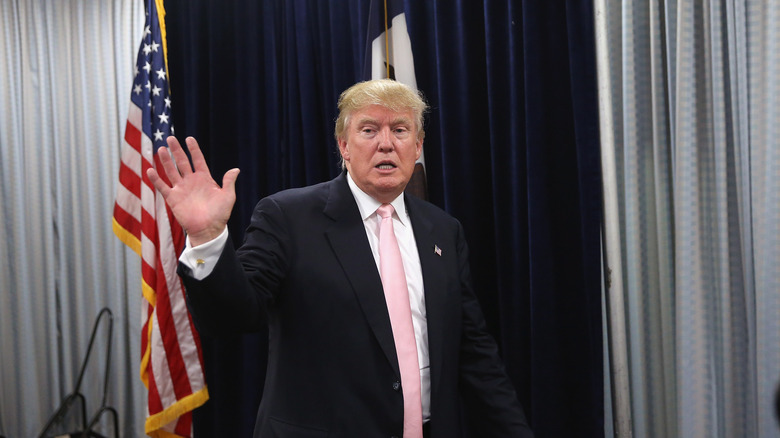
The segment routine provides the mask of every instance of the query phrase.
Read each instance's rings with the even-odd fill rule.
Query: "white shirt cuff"
[[[226,226],[222,233],[214,239],[198,246],[192,247],[188,236],[186,237],[185,248],[179,258],[181,263],[190,269],[192,277],[197,280],[201,280],[209,275],[213,270],[223,250],[228,238],[228,230]]]

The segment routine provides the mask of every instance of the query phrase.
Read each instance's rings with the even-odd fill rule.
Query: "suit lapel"
[[[445,292],[442,285],[447,284],[442,265],[441,255],[436,253],[437,243],[437,234],[433,224],[429,219],[420,213],[419,205],[422,201],[406,195],[405,200],[413,228],[419,256],[423,278],[428,335],[429,359],[431,374],[432,393],[434,393],[439,380],[437,374],[443,367],[444,355],[443,351],[445,332],[444,323],[445,319],[441,313],[446,308],[445,297]]]
[[[365,229],[357,205],[346,181],[346,177],[344,172],[329,185],[330,189],[327,203],[324,209],[324,214],[333,220],[332,226],[326,230],[326,236],[338,260],[350,282],[368,322],[379,344],[397,375],[400,375],[392,330],[380,277],[365,233]]]

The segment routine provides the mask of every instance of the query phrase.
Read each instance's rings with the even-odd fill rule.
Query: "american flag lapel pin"
[[[442,254],[442,252],[441,248],[438,247],[438,245],[434,245],[434,252],[439,256],[443,255]]]

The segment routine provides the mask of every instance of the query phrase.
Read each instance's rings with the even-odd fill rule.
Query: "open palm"
[[[168,148],[161,148],[158,153],[164,172],[170,182],[170,186],[163,180],[154,168],[148,169],[147,174],[155,188],[160,192],[176,218],[188,234],[192,247],[214,239],[222,233],[230,216],[235,200],[235,182],[239,172],[238,168],[230,169],[224,176],[221,188],[211,176],[203,155],[196,140],[191,136],[185,140],[192,159],[191,167],[182,147],[176,138],[172,136],[167,138]]]

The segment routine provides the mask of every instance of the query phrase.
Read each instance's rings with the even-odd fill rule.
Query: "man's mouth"
[[[382,163],[378,165],[375,167],[381,170],[390,170],[395,168],[396,167],[394,164],[390,163]]]

